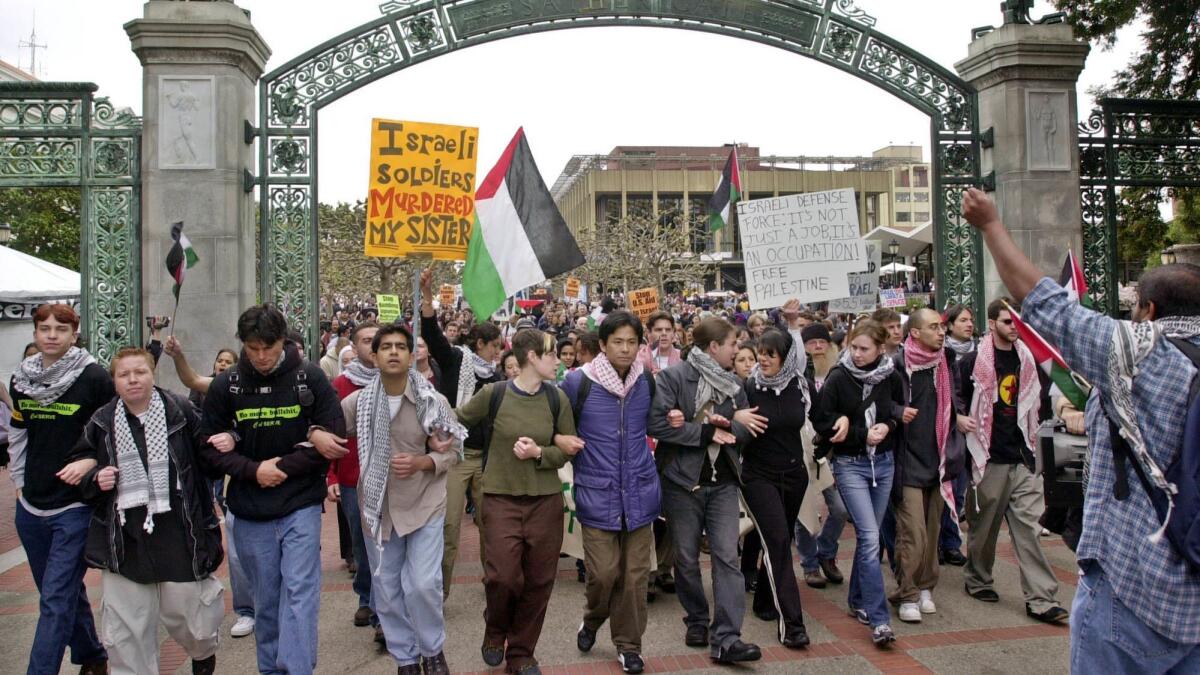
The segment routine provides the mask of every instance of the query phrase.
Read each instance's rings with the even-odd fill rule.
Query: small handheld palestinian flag
[[[186,235],[182,233],[183,221],[172,223],[171,230],[171,237],[174,243],[168,253],[166,260],[167,270],[174,280],[173,293],[178,304],[180,290],[185,277],[185,272],[196,264],[198,257]]]
[[[1060,352],[1032,328],[1023,322],[1018,313],[1005,303],[1019,336],[1030,350],[1037,364],[1078,411],[1084,411],[1090,391],[1090,385],[1072,371],[1063,358]]]
[[[737,158],[737,149],[735,145],[724,168],[721,181],[709,202],[709,227],[711,232],[715,232],[721,229],[730,222],[733,205],[741,199],[742,191],[742,186]]]
[[[1083,271],[1070,248],[1059,280],[1060,285],[1067,290],[1072,300],[1078,302],[1085,307],[1092,308],[1092,299],[1087,295],[1088,287]]]
[[[581,266],[585,259],[540,175],[522,128],[518,130],[496,165],[489,173],[476,192],[475,222],[471,232],[462,281],[464,295],[478,316],[489,316],[519,290]]]

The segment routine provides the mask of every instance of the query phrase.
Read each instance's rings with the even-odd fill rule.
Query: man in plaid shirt
[[[1024,308],[1024,320],[1058,345],[1067,363],[1095,386],[1085,414],[1090,441],[1090,472],[1085,497],[1083,531],[1077,552],[1082,574],[1071,613],[1071,672],[1200,672],[1200,576],[1175,552],[1168,540],[1150,541],[1161,522],[1140,481],[1129,471],[1128,498],[1120,502],[1113,496],[1116,476],[1108,418],[1102,413],[1099,397],[1109,398],[1118,385],[1109,374],[1115,334],[1122,328],[1117,321],[1073,303],[1066,291],[1042,274],[1019,249],[999,219],[997,208],[981,191],[972,188],[963,200],[963,215],[980,230],[1005,285]],[[1190,360],[1166,339],[1156,339],[1136,368],[1131,391],[1133,414],[1147,453],[1164,470],[1181,450],[1190,384],[1197,371]],[[1200,267],[1186,263],[1160,267],[1142,276],[1134,322],[1151,321],[1162,334],[1200,345]]]

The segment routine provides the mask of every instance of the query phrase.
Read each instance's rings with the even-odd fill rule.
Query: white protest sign
[[[881,264],[881,253],[879,245],[873,242],[866,242],[869,262],[867,272],[848,273],[848,282],[851,290],[848,297],[831,300],[828,310],[831,313],[852,313],[856,314],[875,311],[877,304],[877,296],[879,289],[879,271]]]
[[[738,222],[751,309],[764,309],[782,306],[788,299],[797,298],[805,304],[850,296],[848,273],[867,271],[868,261],[865,242],[861,239],[853,188],[744,201],[737,204]]]

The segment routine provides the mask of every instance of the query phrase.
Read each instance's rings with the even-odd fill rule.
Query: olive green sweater
[[[467,402],[455,410],[460,422],[469,428],[487,418],[493,388],[499,386],[507,388],[494,421],[483,478],[483,493],[516,496],[542,496],[560,493],[563,488],[556,471],[568,461],[569,457],[555,446],[551,439],[554,427],[549,401],[543,390],[531,395],[513,387],[509,381],[487,384]],[[542,388],[550,387],[550,393],[560,400],[557,430],[560,435],[576,434],[571,406],[565,394],[551,385],[543,383]],[[521,460],[512,452],[517,439],[523,436],[531,439],[543,450],[540,460]]]

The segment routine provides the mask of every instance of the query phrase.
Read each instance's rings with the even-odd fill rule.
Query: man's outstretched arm
[[[981,232],[986,246],[991,253],[1002,281],[1017,302],[1022,302],[1044,275],[1029,259],[1017,245],[1000,219],[998,209],[990,198],[978,188],[970,188],[963,197],[963,214],[970,224]]]

